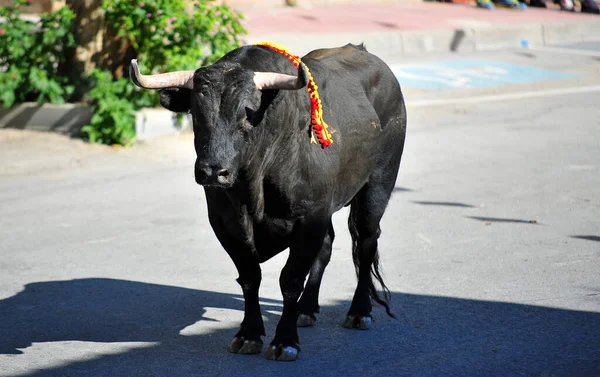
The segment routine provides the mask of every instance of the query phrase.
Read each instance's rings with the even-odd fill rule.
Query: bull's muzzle
[[[206,186],[232,186],[234,178],[232,173],[231,173],[230,169],[224,167],[218,166],[213,166],[206,164],[196,163],[195,170],[195,179],[198,184]]]

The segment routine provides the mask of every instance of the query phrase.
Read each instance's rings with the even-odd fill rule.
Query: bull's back
[[[400,86],[395,76],[391,70],[381,59],[367,51],[363,45],[348,45],[339,48],[323,49],[312,51],[303,58],[313,71],[317,71],[316,78],[318,86],[325,92],[324,98],[325,106],[330,105],[334,107],[339,98],[353,98],[353,102],[340,103],[341,107],[345,107],[347,113],[358,116],[357,120],[363,120],[363,114],[368,116],[369,111],[365,111],[365,103],[361,102],[366,99],[377,116],[382,130],[391,127],[400,133],[404,132],[406,124],[406,115],[404,101]]]

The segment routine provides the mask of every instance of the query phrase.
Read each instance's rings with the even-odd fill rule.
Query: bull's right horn
[[[298,74],[297,76],[271,72],[254,72],[254,81],[257,89],[262,90],[272,89],[281,90],[295,90],[300,89],[306,86],[309,79],[307,70],[303,63],[300,63],[298,69]]]
[[[193,89],[193,80],[194,70],[182,71],[178,71],[160,74],[150,75],[143,75],[140,73],[139,66],[136,59],[132,59],[129,71],[132,82],[139,87],[147,89],[153,89],[174,88],[176,87]]]

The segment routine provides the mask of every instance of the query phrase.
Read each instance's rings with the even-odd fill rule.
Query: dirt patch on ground
[[[104,167],[114,164],[127,164],[142,160],[163,160],[170,161],[194,159],[193,135],[186,133],[180,135],[163,137],[140,143],[128,148],[107,146],[90,144],[80,139],[74,139],[58,134],[26,130],[0,129],[0,175],[26,175],[57,172],[72,169],[91,169]]]

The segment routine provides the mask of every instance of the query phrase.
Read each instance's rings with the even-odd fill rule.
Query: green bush
[[[157,0],[151,1],[105,0],[102,5],[106,12],[105,20],[116,32],[117,36],[123,38],[134,51],[144,73],[156,73],[177,70],[196,69],[204,65],[211,64],[231,49],[241,46],[238,36],[246,32],[239,22],[241,16],[225,5],[217,5],[212,1],[198,1],[193,3],[193,9],[187,10],[183,0]],[[134,129],[133,112],[141,107],[158,105],[157,91],[139,90],[128,80],[120,79],[112,80],[109,72],[95,72],[92,76],[97,85],[89,94],[92,99],[93,110],[95,114],[90,124],[84,128],[91,142],[130,144],[135,136]]]
[[[128,41],[135,51],[140,61],[151,71],[167,71],[181,69],[194,69],[213,62],[230,50],[240,45],[238,35],[246,33],[239,21],[241,16],[226,5],[218,5],[213,1],[193,1],[193,10],[187,10],[184,0],[152,0],[148,1],[112,0],[104,0],[103,7],[106,11],[106,21],[116,30],[118,35]]]
[[[3,107],[10,108],[15,102],[36,101],[41,104],[45,102],[60,103],[67,101],[73,92],[74,86],[68,77],[60,74],[61,67],[65,62],[65,48],[75,45],[75,40],[70,28],[75,15],[69,7],[64,7],[56,13],[43,13],[38,22],[24,20],[21,16],[23,8],[29,6],[30,2],[26,0],[15,0],[13,6],[0,7],[0,17],[5,19],[0,25],[0,101]]]
[[[129,145],[135,141],[135,116],[134,112],[136,108],[151,104],[140,102],[149,97],[136,97],[134,94],[134,87],[128,79],[122,78],[113,81],[111,72],[98,70],[94,70],[91,77],[95,84],[89,93],[90,97],[94,99],[93,104],[93,115],[90,123],[81,129],[87,134],[89,141],[93,143]]]
[[[72,62],[66,60],[73,56],[66,51],[76,46],[77,35],[73,33],[73,22],[76,16],[70,7],[66,6],[54,13],[44,13],[36,23],[22,19],[23,8],[29,6],[30,0],[14,0],[14,6],[0,7],[0,17],[5,19],[0,25],[0,102],[5,108],[19,102],[30,101],[60,103],[73,99],[74,86],[87,82],[91,84],[88,96],[94,115],[90,123],[83,129],[90,142],[96,143],[129,145],[135,140],[135,111],[143,107],[158,106],[158,96],[156,91],[141,90],[135,87],[127,77],[118,77],[117,72],[94,70],[89,77],[79,77],[71,72]],[[105,13],[106,35],[113,35],[122,42],[128,55],[138,58],[144,73],[156,73],[177,70],[195,69],[213,62],[232,49],[240,46],[239,36],[246,33],[240,23],[241,15],[224,5],[220,5],[211,0],[193,1],[191,8],[182,0],[104,0],[101,6]],[[128,62],[121,63],[127,76]]]

